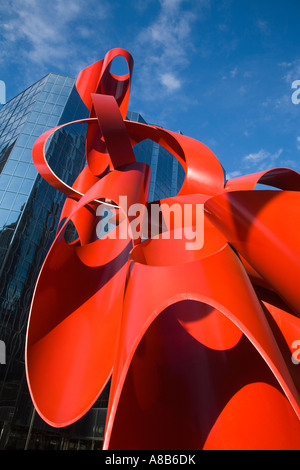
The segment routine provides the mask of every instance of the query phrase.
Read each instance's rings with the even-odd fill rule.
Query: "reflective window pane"
[[[2,204],[1,203],[0,214],[0,228],[2,229],[3,227],[6,223],[9,213],[9,211],[3,208]]]
[[[8,209],[10,209],[12,206],[16,197],[16,194],[12,192],[6,191],[2,199],[1,206],[1,208]]]

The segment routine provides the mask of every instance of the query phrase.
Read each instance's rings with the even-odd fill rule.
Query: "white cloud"
[[[26,64],[26,69],[30,70],[30,64],[37,65],[41,68],[46,65],[66,68],[66,62],[70,63],[77,60],[84,49],[82,42],[78,48],[77,41],[78,37],[73,26],[78,27],[78,23],[82,24],[87,20],[97,18],[100,24],[107,11],[104,0],[100,8],[94,0],[90,0],[88,4],[82,0],[54,0],[50,3],[45,0],[11,0],[9,8],[3,7],[4,0],[0,0],[0,7],[4,12],[2,23],[2,41],[0,41],[0,57],[11,60],[14,55],[14,51],[18,49],[19,53],[15,61]]]
[[[183,4],[183,0],[160,0],[160,2],[162,6],[163,9],[168,10],[173,10],[179,7],[182,2]]]
[[[178,77],[179,73],[189,66],[191,53],[194,49],[192,29],[197,16],[193,10],[193,5],[189,2],[184,2],[184,0],[160,0],[161,7],[157,16],[144,28],[139,33],[136,39],[140,52],[140,62],[139,79],[143,86],[143,98],[154,100],[161,91],[161,86],[169,92],[176,92],[182,85],[182,81]],[[183,3],[187,3],[188,7],[183,8]],[[145,50],[148,51],[145,57]],[[204,4],[206,0],[202,0]]]
[[[241,174],[241,171],[234,171],[226,173],[226,177],[228,180],[234,178],[241,176],[242,172]]]
[[[297,138],[297,149],[300,150],[300,136],[298,137]]]
[[[264,34],[268,34],[269,32],[269,25],[267,21],[260,19],[255,23],[260,31]]]
[[[236,67],[230,71],[230,74],[231,78],[235,78],[235,76],[236,76],[238,72],[238,68]]]
[[[293,82],[294,81],[300,79],[300,59],[297,59],[289,63],[285,62],[281,63],[278,65],[285,69],[285,73],[283,77],[286,82],[290,87]]]
[[[10,10],[11,16],[10,20],[3,25],[3,36],[9,43],[23,42],[19,45],[27,47],[27,55],[34,61],[44,61],[48,56],[50,50],[50,46],[57,46],[52,50],[55,55],[59,49],[60,44],[64,43],[63,38],[63,27],[68,20],[61,13],[61,8],[59,0],[50,8],[45,8],[45,2],[29,1],[23,3],[18,0],[13,2]],[[21,49],[24,54],[25,47]]]
[[[179,89],[181,86],[181,82],[171,73],[165,73],[161,75],[160,80],[162,84],[166,87],[169,92],[172,92]]]
[[[181,65],[186,62],[187,52],[191,38],[191,25],[195,18],[194,14],[190,11],[182,11],[179,9],[181,1],[167,1],[163,2],[161,11],[158,17],[148,27],[141,31],[138,38],[143,44],[147,44],[156,51],[155,55],[159,58],[161,66],[165,66],[170,60],[169,66]]]
[[[222,80],[233,79],[239,74],[239,70],[237,66],[235,66],[235,67],[227,71],[223,72],[221,72],[221,76]]]
[[[257,153],[251,153],[245,156],[242,160],[244,165],[247,169],[256,167],[255,168],[256,171],[261,171],[268,168],[272,168],[277,162],[283,151],[283,149],[279,149],[278,151],[273,154],[261,148]]]
[[[268,157],[269,153],[263,150],[260,150],[260,151],[256,153],[252,153],[244,157],[243,160],[246,162],[256,163],[266,159]]]

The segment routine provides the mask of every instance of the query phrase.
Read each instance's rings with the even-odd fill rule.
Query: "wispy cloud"
[[[222,73],[222,80],[232,79],[236,77],[238,75],[239,71],[238,67],[236,65],[233,69],[229,69],[228,71]]]
[[[300,171],[300,165],[298,160],[294,158],[289,158],[290,152],[284,150],[281,148],[276,151],[277,152],[272,153],[264,149],[261,149],[257,152],[251,153],[245,156],[239,160],[239,170],[231,170],[228,172],[226,174],[227,179],[235,178],[239,176],[258,172],[267,170],[278,167],[283,167],[292,168],[296,171]],[[300,151],[300,135],[297,139],[297,147]]]
[[[67,66],[81,59],[85,47],[80,41],[87,33],[88,24],[96,16],[100,23],[107,13],[106,2],[101,2],[101,6],[94,0],[87,2],[83,0],[54,0],[50,2],[43,0],[12,0],[9,4],[4,0],[0,0],[0,8],[4,12],[1,21],[0,60],[12,62],[22,66],[22,63],[28,72],[33,67],[38,67],[41,73],[48,65],[64,72]],[[17,49],[19,54],[14,54]]]
[[[261,33],[265,34],[269,34],[270,30],[268,22],[264,20],[260,19],[258,19],[256,23],[256,25],[260,31]]]
[[[292,96],[295,91],[292,87],[293,82],[298,79],[300,80],[300,59],[288,62],[281,62],[277,64],[274,73],[276,76],[272,87],[265,88],[265,98],[261,101],[260,116],[262,121],[267,121],[275,123],[273,129],[275,133],[275,125],[280,133],[284,132],[287,133],[294,132],[295,126],[299,119],[299,107],[294,104],[292,100]]]
[[[182,85],[182,76],[179,72],[189,65],[189,57],[190,51],[194,49],[192,31],[193,25],[197,18],[197,14],[192,10],[191,3],[183,0],[160,0],[160,9],[157,15],[152,22],[139,32],[137,38],[137,42],[143,51],[147,50],[147,57],[144,61],[140,73],[141,82],[152,84],[146,91],[144,88],[144,97],[150,99],[156,99],[157,92],[165,90],[172,92],[178,90]],[[156,88],[159,84],[163,87],[159,90]],[[184,8],[184,3],[188,3],[188,8]]]
[[[238,177],[242,175],[242,172],[237,170],[234,171],[226,173],[226,177],[228,180],[234,178]]]
[[[284,72],[283,78],[290,87],[294,81],[298,79],[300,79],[300,59],[295,59],[294,61],[286,62],[282,62],[278,65],[283,68]]]
[[[266,169],[271,168],[277,164],[279,159],[283,152],[281,147],[277,152],[271,153],[263,149],[262,149],[255,153],[251,153],[242,158],[242,162],[245,169],[250,169],[255,168],[256,171],[261,171]]]
[[[293,168],[297,171],[299,171],[299,162],[295,159],[290,158],[286,156],[290,154],[281,148],[273,153],[261,148],[258,152],[254,152],[246,155],[239,160],[238,165],[238,170],[231,169],[226,175],[227,179],[235,178],[244,175],[258,172],[267,170],[278,167],[288,167]],[[300,136],[299,138],[299,150],[300,148]]]
[[[181,87],[181,83],[179,79],[175,77],[172,73],[163,73],[162,75],[161,73],[160,79],[161,83],[165,86],[168,92],[172,92],[179,89]]]

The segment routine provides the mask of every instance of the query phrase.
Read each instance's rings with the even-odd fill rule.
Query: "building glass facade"
[[[43,261],[53,240],[65,196],[54,189],[40,177],[32,161],[32,147],[37,138],[46,130],[63,123],[88,116],[88,111],[82,102],[74,86],[74,79],[56,74],[49,74],[3,106],[0,111],[0,313],[0,339],[6,344],[6,363],[0,365],[0,448],[23,448],[30,443],[29,429],[33,435],[39,428],[39,419],[35,416],[27,388],[24,363],[24,348],[28,315],[34,287]],[[84,166],[85,133],[85,126],[74,125],[57,132],[50,141],[47,152],[47,160],[56,173],[70,185]],[[48,436],[44,441],[44,447],[53,446],[55,442],[61,442],[61,438],[52,440],[56,434],[41,423],[41,427]],[[37,439],[31,446],[38,446]]]
[[[152,175],[149,196],[149,202],[151,202],[168,197],[176,196],[182,186],[185,174],[181,165],[177,159],[168,151],[163,147],[149,139],[147,139],[134,146],[134,152],[137,160],[149,164],[151,168]],[[135,112],[129,111],[126,117],[130,120],[147,124],[146,122],[140,114]]]
[[[73,78],[50,73],[6,104],[0,110],[0,340],[6,344],[6,362],[0,365],[0,449],[101,449],[104,431],[109,389],[109,384],[91,410],[78,422],[63,429],[52,428],[43,422],[35,412],[29,394],[26,381],[24,356],[27,321],[34,288],[41,266],[54,238],[65,196],[48,184],[37,172],[32,160],[32,147],[37,138],[48,129],[61,124],[87,117],[89,113],[76,91]],[[71,186],[85,164],[85,125],[66,126],[53,135],[47,148],[47,160],[54,171],[62,180]],[[174,195],[179,191],[185,174],[179,163],[169,152],[150,140],[145,140],[134,147],[136,158],[149,164],[152,170],[152,179],[150,191],[150,201]],[[128,112],[128,119],[146,123],[138,113]]]

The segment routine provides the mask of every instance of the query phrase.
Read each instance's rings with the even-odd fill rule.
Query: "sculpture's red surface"
[[[48,166],[44,153],[46,141],[58,128],[48,131],[39,138],[33,147],[33,160],[40,173],[48,182],[67,196],[56,237],[42,267],[33,298],[28,326],[26,346],[26,372],[32,399],[40,416],[52,426],[63,427],[75,422],[89,410],[111,378],[111,384],[104,445],[104,449],[300,449],[300,365],[292,361],[293,342],[300,339],[300,244],[300,175],[292,170],[280,168],[225,181],[222,167],[215,155],[203,144],[191,138],[156,127],[126,120],[133,61],[128,51],[114,49],[105,58],[81,72],[76,83],[78,91],[90,111],[90,118],[80,121],[88,124],[86,148],[87,165],[71,188],[60,180]],[[178,196],[159,202],[167,204],[204,204],[204,245],[196,249],[187,251],[185,238],[158,236],[144,240],[130,236],[131,217],[123,206],[123,196],[127,196],[127,206],[137,203],[147,206],[150,173],[148,165],[136,162],[132,147],[146,138],[154,140],[171,152],[183,166],[186,176]],[[97,208],[104,202],[115,209],[116,230],[123,230],[125,237],[96,238]],[[109,73],[111,60],[122,54],[128,63],[128,74],[121,78]],[[78,239],[71,243],[66,243],[64,235],[69,220],[77,227]],[[171,224],[160,230],[175,234],[180,227]],[[257,183],[273,186],[271,190],[254,190]],[[190,229],[196,228],[192,219]]]

